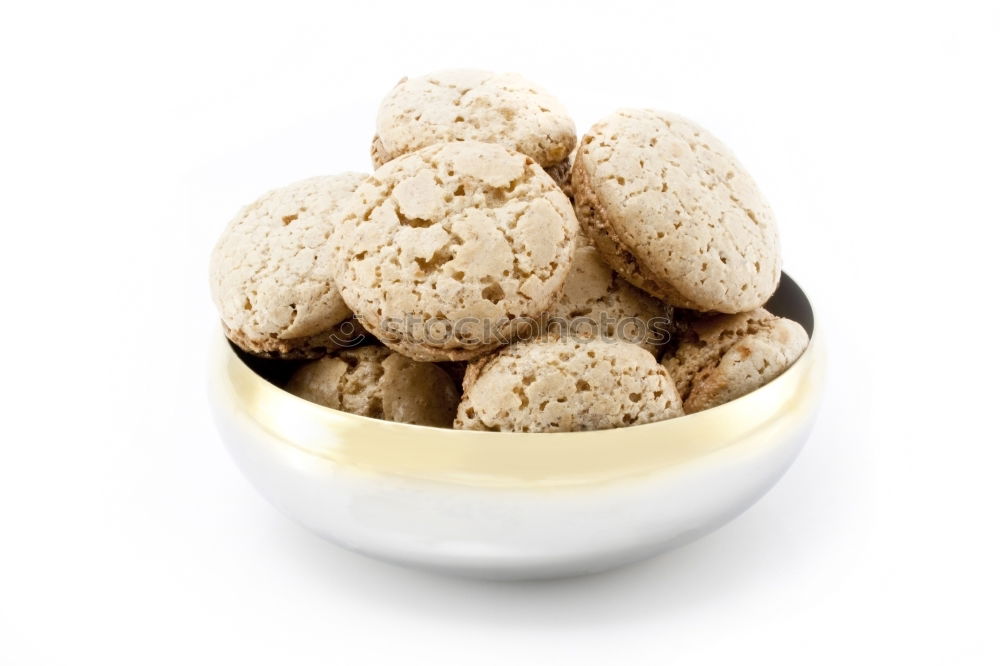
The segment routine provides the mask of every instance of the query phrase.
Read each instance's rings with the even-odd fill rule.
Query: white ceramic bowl
[[[802,357],[780,377],[749,395],[707,411],[657,423],[596,432],[533,434],[456,431],[394,423],[343,413],[295,397],[278,387],[280,365],[239,354],[219,333],[210,372],[210,395],[219,430],[240,468],[257,489],[284,514],[330,541],[373,557],[445,573],[493,579],[549,578],[597,572],[647,558],[699,537],[734,518],[758,500],[784,473],[808,436],[820,399],[824,357],[808,298],[792,280],[785,276],[768,309],[801,322],[812,338]]]

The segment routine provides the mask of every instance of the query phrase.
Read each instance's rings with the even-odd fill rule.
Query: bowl
[[[322,537],[351,550],[394,563],[456,575],[493,579],[538,579],[594,573],[645,559],[700,537],[738,516],[772,487],[792,463],[809,434],[820,400],[825,356],[809,300],[796,283],[785,274],[767,309],[800,322],[811,337],[806,350],[791,368],[765,386],[725,405],[666,421],[604,431],[526,434],[451,430],[389,422],[337,411],[301,399],[280,388],[289,364],[253,358],[237,351],[220,332],[212,350],[209,393],[219,432],[240,469],[261,494],[288,517]]]

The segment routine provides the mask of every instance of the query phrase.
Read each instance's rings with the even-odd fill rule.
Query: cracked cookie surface
[[[368,329],[388,346],[418,360],[469,360],[511,340],[527,320],[535,320],[555,301],[569,271],[578,225],[569,200],[534,161],[497,144],[468,141],[433,145],[388,162],[358,187],[342,208],[332,243],[334,268],[344,300]]]
[[[554,97],[517,74],[488,72],[477,70],[449,70],[414,78],[403,78],[381,102],[378,112],[376,136],[372,146],[373,165],[377,168],[391,159],[436,143],[469,140],[496,143],[529,156],[544,167],[556,166],[567,158],[576,143],[575,125],[564,107]]]
[[[293,374],[286,387],[288,391],[302,398],[324,406],[368,417],[413,424],[443,427],[450,427],[455,416],[459,395],[449,375],[435,364],[415,361],[380,346],[367,346],[358,348],[341,350],[334,355],[307,363]]]
[[[455,425],[458,429],[528,432],[559,432],[606,429],[659,421],[683,415],[681,401],[670,375],[651,354],[636,345],[618,340],[606,341],[600,340],[578,341],[553,336],[516,343],[471,364],[467,370]]]
[[[782,373],[798,359],[808,344],[808,337],[801,325],[791,320],[775,316],[762,308],[751,312],[732,315],[718,315],[692,321],[683,333],[675,353],[662,361],[676,383],[686,413],[693,413],[726,403],[761,387]]]
[[[573,257],[571,270],[559,297],[547,313],[551,321],[568,327],[572,335],[598,336],[623,339],[637,344],[655,355],[672,331],[672,307],[637,288],[610,269],[596,249],[580,237]]]
[[[622,109],[594,125],[581,141],[573,167],[572,184],[577,215],[584,229],[611,267],[635,285],[676,306],[698,310],[731,313],[749,311],[764,304],[776,288],[780,274],[780,254],[774,216],[750,176],[720,141],[702,128],[679,116],[658,111]]]
[[[224,231],[213,251],[210,263],[211,292],[229,339],[246,351],[259,355],[292,358],[315,357],[340,346],[337,341],[343,332],[338,325],[351,315],[336,286],[333,271],[327,256],[337,208],[366,176],[359,173],[344,173],[304,180],[270,192],[241,210]]]

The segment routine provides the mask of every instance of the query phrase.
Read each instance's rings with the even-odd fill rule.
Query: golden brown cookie
[[[678,116],[657,111],[625,109],[615,113],[593,126],[581,141],[574,164],[572,182],[576,212],[584,230],[612,268],[635,285],[678,307],[727,313],[750,311],[764,304],[776,289],[780,275],[780,256],[777,232],[771,211],[748,173],[720,141],[696,124]]]
[[[574,253],[571,270],[559,298],[549,310],[546,328],[550,331],[557,329],[564,335],[590,337],[618,338],[638,344],[651,353],[657,354],[660,348],[668,339],[672,329],[672,307],[632,285],[611,270],[594,247],[581,238]]]
[[[376,136],[372,148],[373,163],[376,168],[390,160],[433,144],[454,141],[479,141],[500,144],[514,151],[528,155],[543,167],[552,167],[564,161],[576,144],[575,126],[565,109],[555,98],[517,74],[488,72],[476,70],[447,70],[424,76],[402,79],[384,99],[378,111]]]
[[[459,429],[528,432],[558,432],[605,429],[659,421],[682,415],[681,402],[670,376],[651,354],[636,345],[618,340],[577,341],[553,336],[513,344],[471,364],[466,372],[463,395],[454,426]]]
[[[316,357],[338,348],[357,336],[358,331],[350,320],[351,312],[342,299],[335,283],[328,245],[335,221],[334,211],[366,176],[357,172],[308,179],[270,192],[241,210],[226,228],[213,251],[210,264],[210,283],[212,295],[227,335],[241,349],[257,355],[290,358]]]
[[[406,423],[444,427],[450,427],[456,412],[459,395],[454,384],[446,372],[432,363],[417,362],[380,346],[368,346],[342,350],[334,355],[313,361],[298,369],[286,385],[288,391],[304,399],[332,408],[364,416]]]
[[[467,141],[431,146],[388,162],[357,188],[344,207],[333,240],[333,266],[343,298],[365,327],[391,348],[419,360],[468,360],[510,341],[525,322],[538,319],[555,301],[569,272],[578,225],[568,200],[534,161],[499,145]]]
[[[718,315],[690,321],[675,352],[662,361],[674,380],[684,403],[685,413],[693,413],[723,404],[761,387],[782,373],[798,359],[808,344],[808,336],[802,326],[791,320],[775,316],[762,308],[751,312],[734,315]]]

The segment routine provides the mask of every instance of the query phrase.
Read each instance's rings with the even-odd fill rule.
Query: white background
[[[995,2],[967,3],[548,3],[523,3],[183,3],[23,3],[0,18],[2,210],[0,264],[4,389],[0,451],[0,664],[467,664],[998,663],[998,564],[997,316],[1000,16]],[[728,142],[755,176],[778,214],[787,269],[809,291],[828,335],[832,366],[823,413],[800,460],[764,500],[729,526],[686,548],[637,566],[592,578],[535,584],[478,583],[415,573],[365,559],[322,542],[279,516],[241,478],[217,439],[205,405],[206,349],[217,328],[207,289],[207,258],[215,238],[238,207],[270,188],[316,174],[367,169],[375,106],[400,76],[462,66],[518,71],[562,98],[581,131],[618,106],[650,106],[688,114]]]

